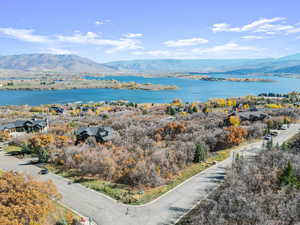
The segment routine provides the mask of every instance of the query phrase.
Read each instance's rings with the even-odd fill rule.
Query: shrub
[[[166,110],[166,113],[170,115],[175,115],[176,113],[175,109],[171,106],[168,106]]]
[[[278,109],[282,108],[282,105],[278,104],[266,104],[265,107],[268,108],[274,109]]]
[[[0,131],[0,142],[7,141],[11,138],[11,136],[9,132],[5,131]]]
[[[60,197],[54,185],[51,181],[45,182],[41,182],[14,172],[5,172],[0,178],[0,225],[42,224],[46,224],[46,219],[50,212],[54,210],[54,207],[52,199],[59,199]]]
[[[52,144],[53,144],[55,140],[53,135],[49,134],[36,134],[28,140],[30,147],[34,149],[37,148],[43,148],[48,147]]]
[[[158,141],[166,138],[167,136],[172,138],[173,139],[179,134],[185,132],[187,128],[186,128],[185,124],[181,123],[173,122],[169,122],[171,123],[166,124],[164,128],[158,128],[155,132],[154,137],[156,141]]]
[[[284,185],[288,185],[300,189],[300,182],[297,177],[296,175],[295,177],[294,171],[292,166],[291,161],[289,161],[286,168],[284,168],[283,172],[279,179],[281,184]]]
[[[30,107],[32,108],[28,111],[32,112],[41,113],[49,111],[47,109],[47,108],[36,106],[34,107]]]
[[[244,128],[231,126],[231,127],[224,129],[229,132],[228,133],[226,137],[226,143],[228,146],[232,146],[241,144],[243,142],[247,135],[247,130],[245,129]]]
[[[240,118],[237,116],[230,116],[229,119],[230,124],[233,126],[239,126],[240,124]]]
[[[300,200],[300,191],[292,186],[286,187],[281,185],[281,183],[288,184],[295,182],[295,178],[300,176],[299,164],[300,158],[299,154],[290,152],[283,152],[274,150],[261,152],[255,160],[245,160],[241,158],[234,163],[232,169],[226,174],[226,178],[219,188],[212,192],[207,199],[202,201],[186,218],[179,222],[180,225],[251,225],[273,225],[277,224],[284,225],[294,225],[299,224],[300,220],[299,208]],[[282,175],[279,171],[285,171]],[[295,165],[295,170],[291,165]],[[288,162],[291,161],[290,166]]]

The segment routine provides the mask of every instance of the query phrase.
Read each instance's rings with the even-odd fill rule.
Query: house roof
[[[82,127],[75,131],[75,135],[85,135],[99,137],[103,140],[105,141],[110,140],[114,131],[111,127]]]
[[[241,119],[251,120],[252,119],[263,119],[269,116],[265,113],[260,112],[256,111],[252,111],[250,112],[241,112],[237,114]]]
[[[51,109],[56,111],[57,112],[62,112],[60,113],[64,112],[64,109],[60,107],[56,106],[51,106]]]
[[[40,127],[42,128],[47,126],[47,120],[37,120],[34,119],[30,120],[17,120],[13,122],[0,126],[0,131],[7,130],[7,129],[11,129],[23,127]]]

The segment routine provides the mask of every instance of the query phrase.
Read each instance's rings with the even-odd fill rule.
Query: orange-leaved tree
[[[59,199],[60,195],[57,191],[56,187],[51,181],[43,182],[37,181],[27,176],[18,173],[12,172],[4,172],[0,177],[0,225],[41,225],[46,224],[46,219],[49,214],[54,208],[53,200]]]
[[[8,141],[10,139],[11,135],[10,136],[9,132],[5,131],[0,131],[0,141]]]
[[[226,136],[226,141],[229,146],[238,145],[242,143],[246,137],[247,135],[247,130],[243,128],[234,126],[231,126],[225,129],[228,133]]]

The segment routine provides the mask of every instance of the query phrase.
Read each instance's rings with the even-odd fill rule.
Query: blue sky
[[[76,54],[93,59],[99,62],[118,60],[157,58],[251,58],[260,57],[278,57],[290,54],[300,53],[300,17],[299,12],[300,2],[296,0],[275,1],[271,0],[202,0],[153,0],[149,1],[137,0],[112,0],[108,1],[98,0],[53,0],[49,1],[33,0],[6,0],[1,2],[0,13],[0,55],[32,53]]]

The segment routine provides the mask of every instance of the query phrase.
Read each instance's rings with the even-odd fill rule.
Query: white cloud
[[[288,34],[300,33],[300,27],[296,27],[287,31]],[[300,24],[299,23],[299,25],[300,25]]]
[[[288,34],[300,32],[300,29],[297,24],[293,25],[290,25],[286,24],[286,18],[282,17],[275,17],[270,19],[266,18],[262,18],[255,21],[249,24],[239,27],[233,27],[229,24],[228,23],[224,23],[214,24],[212,28],[212,31],[216,33],[219,32],[241,32],[260,33],[264,33],[269,35],[273,35],[279,33]]]
[[[168,47],[179,47],[190,46],[194,46],[196,45],[208,43],[208,40],[201,38],[189,38],[191,39],[174,40],[172,40],[164,42],[164,45]]]
[[[96,21],[95,24],[98,25],[102,25],[106,23],[103,21]]]
[[[141,51],[133,52],[134,55],[149,55],[155,57],[169,57],[173,54],[174,56],[174,53],[170,52],[171,51],[161,50],[152,50],[150,51]]]
[[[130,50],[143,49],[141,42],[138,40],[122,38],[121,39],[117,41],[113,44],[114,48],[107,50],[106,49],[106,53],[110,54],[121,51],[126,50]]]
[[[261,50],[256,47],[252,46],[242,46],[237,44],[233,42],[229,42],[229,43],[222,45],[218,45],[213,47],[207,48],[196,48],[191,51],[198,54],[216,53],[232,52],[235,51],[235,52],[239,51],[259,51]]]
[[[53,54],[64,55],[73,54],[77,54],[77,52],[68,50],[66,49],[50,48],[48,48],[44,50],[41,52],[45,52]]]
[[[83,44],[87,45],[106,46],[111,46],[114,48],[107,50],[106,49],[106,53],[110,53],[109,54],[124,50],[140,49],[142,48],[141,43],[139,40],[132,39],[126,38],[121,38],[118,40],[104,39],[99,37],[96,33],[92,32],[88,32],[85,34],[77,33],[71,36],[58,35],[57,38],[60,42],[68,43]]]
[[[95,25],[103,25],[111,22],[112,21],[107,19],[105,20],[99,20],[95,21]]]
[[[13,38],[27,42],[57,45],[64,43],[67,43],[81,45],[89,45],[102,46],[113,47],[105,52],[110,54],[116,52],[126,50],[138,49],[142,49],[142,44],[140,40],[132,39],[128,38],[110,39],[105,39],[101,37],[97,33],[93,32],[88,32],[83,34],[78,31],[71,35],[56,35],[46,36],[38,35],[34,34],[34,29],[24,29],[4,28],[0,28],[0,34]],[[55,51],[54,48],[51,50]],[[134,35],[137,36],[137,34]]]
[[[282,17],[276,17],[270,19],[262,18],[251,23],[243,26],[241,27],[231,27],[231,25],[226,23],[222,23],[216,24],[213,25],[212,30],[214,32],[240,32],[251,31],[255,30],[260,27],[266,24],[275,23],[273,22],[282,21],[286,19]]]
[[[261,40],[267,38],[264,36],[258,36],[254,35],[250,35],[248,36],[243,36],[242,39],[251,40]]]
[[[212,31],[216,33],[217,32],[223,32],[228,31],[226,32],[231,31],[232,31],[229,24],[225,23],[220,23],[216,24],[213,24]]]
[[[23,29],[5,28],[0,28],[0,33],[1,33],[9,37],[28,42],[39,43],[45,43],[50,41],[47,36],[35,35],[33,29]]]
[[[218,58],[223,57],[230,58],[243,57],[245,58],[250,57],[254,57],[259,56],[262,50],[256,47],[252,46],[244,46],[233,42],[230,42],[223,45],[219,45],[207,48],[182,49],[175,49],[171,51],[169,50],[162,50],[140,51],[136,51],[131,54],[142,56],[160,57],[165,58],[200,58],[198,57],[205,58]]]
[[[127,38],[138,38],[143,36],[143,34],[139,33],[129,33],[122,35]]]

